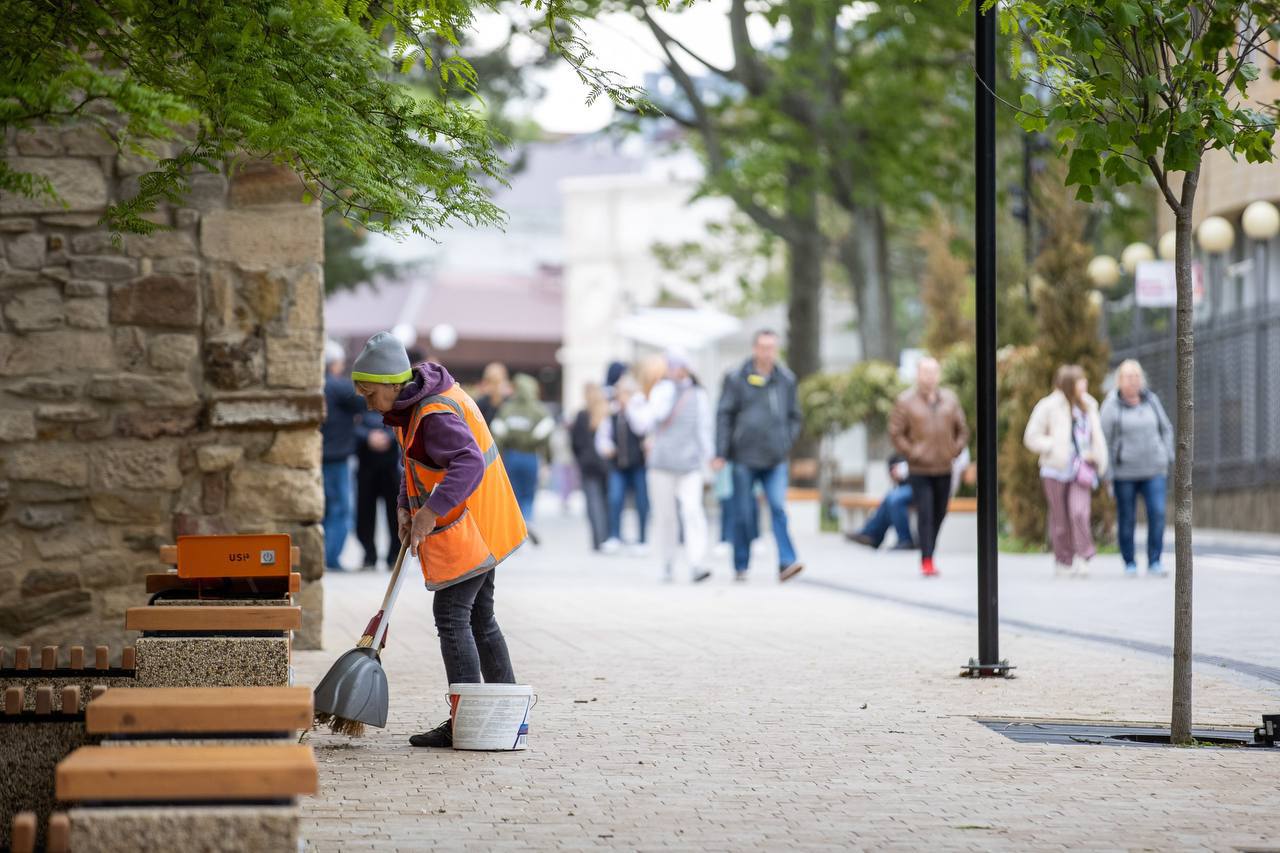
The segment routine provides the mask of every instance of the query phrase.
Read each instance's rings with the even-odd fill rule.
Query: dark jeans
[[[390,460],[365,458],[360,463],[357,473],[356,534],[364,552],[364,566],[372,566],[379,561],[375,539],[376,522],[379,500],[381,500],[390,535],[390,553],[386,555],[387,562],[393,561],[399,549],[397,506],[400,472],[397,460],[393,456]]]
[[[922,559],[929,559],[933,557],[938,533],[946,516],[950,496],[951,474],[941,475],[909,475],[908,482],[912,490],[917,513],[919,543]]]
[[[611,469],[608,478],[609,538],[621,539],[621,521],[627,493],[632,493],[638,517],[638,542],[645,543],[649,504],[646,478],[648,473],[645,466],[626,469]]]
[[[581,472],[582,489],[584,494],[593,550],[598,550],[609,535],[609,515],[607,497],[608,474]]]
[[[1147,546],[1148,566],[1161,563],[1166,517],[1166,501],[1167,477],[1163,475],[1144,480],[1114,480],[1114,489],[1117,506],[1117,520],[1119,547],[1126,566],[1136,564],[1134,536],[1135,532],[1137,499],[1141,496],[1145,506],[1148,525]]]
[[[324,546],[325,568],[338,568],[340,555],[351,527],[351,475],[348,461],[344,459],[339,461],[324,461],[322,466],[325,507],[323,526],[325,539]]]
[[[516,683],[507,646],[494,614],[494,570],[437,591],[433,601],[433,611],[448,683]]]
[[[508,450],[501,455],[516,499],[526,524],[532,526],[534,507],[538,484],[539,458],[535,452]]]
[[[860,532],[869,537],[876,548],[882,544],[888,530],[892,527],[895,531],[899,545],[911,545],[913,540],[910,524],[910,509],[913,499],[912,487],[905,482],[892,489],[884,498],[873,515],[868,519]]]
[[[734,510],[734,568],[738,573],[748,570],[753,529],[752,520],[755,513],[753,505],[755,483],[760,483],[770,508],[773,534],[778,547],[779,568],[784,569],[796,562],[797,557],[789,535],[786,511],[786,493],[788,482],[788,464],[784,462],[771,468],[758,469],[734,463],[732,469]]]

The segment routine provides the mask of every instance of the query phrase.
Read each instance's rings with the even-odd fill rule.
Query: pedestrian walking
[[[889,432],[895,448],[907,460],[908,478],[917,515],[918,542],[921,553],[921,575],[931,577],[938,575],[934,560],[937,538],[946,516],[952,491],[954,462],[967,448],[969,432],[962,406],[954,392],[940,386],[940,365],[936,359],[924,358],[918,364],[915,384],[899,396],[890,415]]]
[[[345,354],[340,344],[330,340],[325,347],[326,373],[324,387],[326,413],[322,428],[322,471],[325,505],[323,528],[325,537],[324,554],[326,571],[342,571],[339,560],[352,525],[352,474],[350,463],[356,451],[357,422],[366,410],[365,404],[345,374]]]
[[[476,402],[486,423],[491,423],[494,415],[499,407],[511,394],[513,390],[507,367],[499,362],[493,362],[485,366],[479,386],[480,396],[476,397]]]
[[[1090,562],[1096,553],[1091,528],[1091,494],[1107,471],[1108,453],[1097,402],[1088,393],[1088,382],[1082,367],[1064,364],[1056,373],[1054,391],[1037,403],[1032,412],[1024,434],[1024,445],[1039,456],[1040,471],[1047,502],[1049,531],[1055,559],[1055,576],[1088,576]]]
[[[584,389],[585,407],[576,416],[570,431],[571,444],[574,456],[579,468],[579,476],[585,500],[593,550],[598,552],[609,537],[609,515],[607,499],[607,488],[609,473],[608,464],[596,448],[595,435],[609,415],[609,405],[602,388],[597,383],[591,382]]]
[[[553,417],[554,426],[548,444],[548,459],[550,471],[550,487],[559,500],[562,515],[570,514],[570,498],[579,487],[578,470],[572,447],[569,426],[558,412],[557,407],[547,406]]]
[[[638,521],[637,540],[628,547],[633,554],[642,555],[646,552],[646,538],[650,503],[647,488],[645,452],[640,437],[632,429],[625,414],[625,408],[632,397],[640,391],[635,379],[626,373],[613,377],[614,369],[611,365],[610,376],[614,379],[609,417],[601,424],[596,436],[597,451],[610,465],[607,494],[609,535],[602,547],[604,553],[617,553],[622,547],[622,519],[628,494],[632,497]]]
[[[362,398],[396,430],[405,472],[401,481],[402,502],[398,511],[398,534],[417,554],[427,588],[433,592],[433,613],[448,683],[516,683],[507,644],[495,616],[495,569],[526,539],[526,528],[495,444],[477,406],[443,366],[429,361],[412,366],[402,344],[387,331],[372,336],[353,364],[352,377]],[[410,737],[413,747],[452,747],[452,723],[448,720],[433,729]]]
[[[645,395],[633,395],[625,409],[628,422],[637,434],[644,435],[647,449],[647,481],[653,520],[653,533],[666,579],[672,580],[682,535],[685,561],[695,584],[710,579],[711,573],[706,566],[709,534],[704,495],[707,467],[714,454],[714,422],[709,395],[691,372],[687,357],[678,351],[669,351],[661,367],[663,375]]]
[[[501,451],[505,466],[526,524],[530,529],[529,538],[536,546],[538,539],[532,531],[536,497],[539,480],[540,456],[547,453],[555,422],[547,408],[540,400],[540,391],[536,378],[526,374],[518,374],[513,381],[513,393],[502,402],[490,422],[490,427]]]
[[[1158,396],[1146,386],[1146,374],[1138,361],[1130,359],[1120,363],[1116,373],[1116,386],[1106,397],[1101,407],[1100,422],[1110,453],[1110,474],[1117,506],[1117,524],[1119,545],[1127,576],[1136,577],[1138,573],[1135,551],[1135,532],[1137,500],[1142,497],[1147,519],[1147,572],[1154,577],[1167,575],[1161,564],[1166,516],[1167,475],[1176,453],[1173,428]]]
[[[398,493],[401,474],[401,462],[393,430],[386,426],[380,413],[371,410],[365,412],[357,426],[357,477],[355,525],[357,538],[363,550],[363,569],[374,570],[381,559],[389,568],[400,548],[397,517]],[[388,526],[389,544],[385,554],[379,555],[375,535],[379,504]]]
[[[893,486],[882,500],[873,514],[858,531],[846,535],[850,541],[876,549],[882,545],[888,531],[893,528],[897,538],[892,550],[915,550],[916,546],[912,534],[910,520],[910,510],[914,495],[911,485],[908,480],[909,467],[905,457],[896,454],[888,459],[888,467]]]
[[[778,550],[779,580],[788,581],[803,570],[789,535],[786,505],[789,453],[802,428],[802,416],[798,402],[796,376],[778,360],[778,335],[770,330],[760,330],[753,338],[753,355],[740,367],[726,373],[717,410],[715,471],[730,465],[733,481],[733,562],[736,580],[744,580],[749,568],[755,484],[760,483],[770,509],[773,533]]]

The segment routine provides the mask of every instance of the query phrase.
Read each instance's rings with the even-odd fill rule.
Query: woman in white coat
[[[1076,365],[1065,365],[1056,372],[1054,392],[1038,402],[1031,415],[1023,437],[1026,447],[1039,455],[1041,476],[1048,506],[1048,521],[1055,561],[1055,575],[1087,576],[1089,563],[1096,553],[1090,522],[1092,493],[1107,470],[1108,454],[1097,401],[1088,394],[1088,382],[1083,369]]]

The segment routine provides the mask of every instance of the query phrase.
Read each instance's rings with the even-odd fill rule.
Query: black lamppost
[[[997,491],[996,454],[996,190],[995,113],[997,6],[985,10],[983,2],[975,2],[975,155],[976,195],[975,204],[977,408],[978,506],[978,593],[979,657],[971,658],[964,674],[977,677],[1009,675],[1010,665],[999,657]]]

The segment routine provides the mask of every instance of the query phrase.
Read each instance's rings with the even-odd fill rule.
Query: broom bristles
[[[332,733],[354,737],[362,737],[365,732],[365,723],[345,718],[326,712],[319,712],[314,715],[314,727],[327,726]]]

